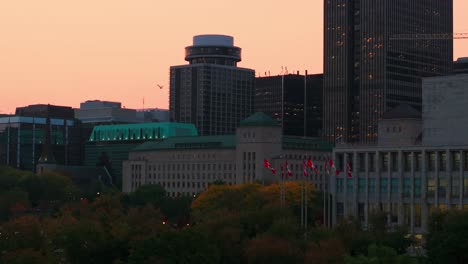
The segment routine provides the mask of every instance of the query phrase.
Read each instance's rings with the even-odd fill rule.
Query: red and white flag
[[[307,166],[313,170],[316,175],[318,174],[318,170],[316,166],[314,164],[310,158],[309,158],[307,162]]]
[[[303,161],[303,174],[306,178],[308,175],[307,166],[306,161]]]
[[[350,165],[348,161],[347,166],[347,174],[348,178],[352,178],[353,177],[352,172],[351,166]]]
[[[264,162],[264,167],[269,169],[272,173],[272,174],[276,174],[276,170],[272,167],[269,161],[265,159]]]
[[[334,164],[333,160],[331,159],[329,159],[329,167],[334,170],[336,175],[340,175],[340,173],[339,168],[338,170]]]
[[[287,171],[287,175],[290,177],[292,177],[292,173],[289,167],[289,164],[287,160],[285,162],[285,166]]]

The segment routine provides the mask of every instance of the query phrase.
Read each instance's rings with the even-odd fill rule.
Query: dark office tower
[[[253,113],[253,103],[255,71],[237,67],[237,63],[241,61],[241,48],[233,46],[233,37],[221,35],[200,35],[193,38],[193,45],[185,48],[185,59],[190,65],[174,66],[170,67],[170,116],[172,121],[195,124],[200,135],[211,135],[234,134],[241,120],[245,119]]]
[[[255,95],[254,112],[263,112],[268,115],[277,120],[279,124],[283,127],[283,135],[296,136],[317,137],[321,136],[322,122],[322,104],[323,74],[309,75],[290,74],[288,75],[283,75],[267,77],[258,77],[255,81]]]
[[[432,34],[453,32],[453,0],[325,0],[324,5],[325,13],[324,22],[324,136],[331,141],[373,143],[377,138],[377,123],[384,113],[400,104],[408,104],[417,109],[421,109],[421,78],[442,75],[450,73],[453,54],[453,40],[422,38],[417,34]],[[400,36],[406,34],[406,39]]]

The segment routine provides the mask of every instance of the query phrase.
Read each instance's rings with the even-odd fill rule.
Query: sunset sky
[[[168,108],[168,79],[170,66],[184,64],[184,47],[191,45],[193,34],[225,34],[235,36],[235,45],[242,48],[243,61],[238,66],[255,69],[259,74],[268,71],[273,75],[280,73],[282,65],[291,72],[307,70],[312,73],[322,73],[323,26],[323,0],[297,0],[293,1],[265,0],[239,0],[235,1],[201,0],[196,1],[128,0],[2,0],[0,4],[0,113],[12,113],[17,106],[41,103],[78,107],[80,102],[93,99],[119,101],[128,108],[142,108],[142,100],[144,96],[146,108]],[[455,0],[455,32],[468,32],[468,0]],[[468,55],[468,40],[455,40],[455,58]],[[164,85],[164,89],[158,89],[157,84]]]

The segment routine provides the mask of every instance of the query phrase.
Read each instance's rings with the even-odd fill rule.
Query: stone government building
[[[316,138],[290,137],[282,135],[282,130],[277,121],[263,113],[257,113],[242,121],[235,135],[177,137],[169,138],[161,142],[147,142],[135,148],[129,155],[129,159],[123,162],[123,192],[131,192],[145,184],[159,184],[163,186],[170,196],[189,195],[195,195],[206,189],[210,183],[218,180],[230,184],[236,184],[257,182],[266,183],[278,181],[281,177],[280,166],[287,159],[294,175],[288,180],[304,180],[302,161],[310,157],[319,167],[319,175],[311,175],[309,179],[319,189],[326,188],[323,161],[325,156],[331,155],[332,146],[327,143]],[[263,159],[268,159],[277,170],[276,176],[263,166]]]
[[[449,76],[423,79],[423,113],[419,112],[406,105],[401,105],[385,115],[379,123],[379,141],[377,145],[337,145],[333,155],[338,167],[343,170],[348,162],[352,166],[353,178],[342,176],[331,176],[330,189],[333,198],[332,207],[332,225],[349,216],[357,218],[366,226],[373,211],[382,211],[387,213],[389,223],[409,226],[411,233],[427,232],[427,219],[431,212],[437,208],[444,210],[449,208],[468,209],[468,140],[466,135],[468,127],[468,118],[465,113],[468,102],[468,73]]]

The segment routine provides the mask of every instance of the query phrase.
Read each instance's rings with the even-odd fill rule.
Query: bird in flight
[[[162,88],[165,86],[157,84],[157,85],[160,89],[164,89]]]

